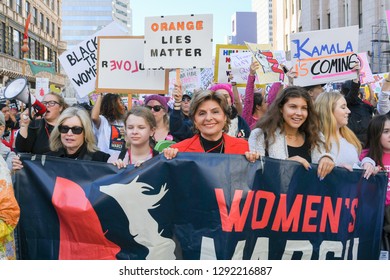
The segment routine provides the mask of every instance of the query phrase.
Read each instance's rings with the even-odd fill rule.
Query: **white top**
[[[112,157],[117,159],[124,143],[124,125],[123,121],[117,121],[111,124],[108,121],[104,116],[100,115],[100,126],[98,129],[93,122],[94,133],[97,140],[97,145],[100,151],[110,154]]]
[[[341,137],[339,141],[340,146],[339,149],[335,141],[333,140],[332,139],[331,146],[332,144],[330,153],[332,154],[335,161],[336,166],[341,166],[339,165],[347,164],[353,167],[353,168],[357,168],[360,169],[364,163],[368,162],[374,165],[375,167],[375,163],[371,158],[367,157],[363,158],[363,159],[360,163],[359,159],[359,155],[357,150],[355,146],[348,142],[345,138]]]

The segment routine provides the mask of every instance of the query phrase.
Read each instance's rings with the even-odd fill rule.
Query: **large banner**
[[[265,260],[296,259],[379,259],[387,177],[383,172],[367,180],[363,178],[361,169],[351,172],[338,167],[322,181],[318,179],[315,166],[310,172],[294,161],[283,161],[267,158],[251,164],[241,155],[180,153],[175,160],[167,160],[161,155],[146,162],[139,168],[129,167],[119,170],[111,164],[40,156],[21,155],[24,168],[16,173],[15,192],[21,208],[21,217],[18,229],[20,254],[22,259],[191,259],[261,259]]]
[[[77,93],[80,98],[86,97],[90,93],[95,90],[95,86],[97,71],[96,65],[97,57],[98,41],[97,36],[125,36],[126,32],[122,30],[120,25],[114,21],[88,38],[75,47],[62,53],[59,57],[60,62]]]
[[[297,73],[297,78],[293,80],[295,85],[304,86],[320,84],[324,84],[329,82],[349,80],[356,78],[357,72],[352,70],[358,59],[357,53],[358,51],[358,35],[359,33],[358,26],[350,26],[348,27],[338,28],[323,30],[293,33],[291,35],[291,55],[293,67]]]
[[[131,93],[143,93],[168,94],[168,70],[161,70],[145,69],[144,62],[144,36],[98,36],[98,43],[97,73],[96,86],[96,92]]]
[[[204,14],[202,15],[189,15],[150,17],[145,17],[145,46],[144,59],[146,68],[206,68],[212,66],[212,50],[213,28],[213,14]]]

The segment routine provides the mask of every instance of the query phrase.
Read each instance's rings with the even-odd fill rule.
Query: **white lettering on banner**
[[[354,238],[353,241],[351,254],[349,253],[350,245],[350,240],[347,240],[345,248],[341,241],[335,241],[323,240],[319,247],[319,260],[326,260],[328,253],[333,254],[334,258],[341,258],[344,252],[344,260],[348,259],[357,260],[359,242],[359,238]],[[282,258],[282,260],[291,260],[295,252],[302,252],[301,260],[311,260],[313,253],[313,246],[309,240],[287,240]],[[258,237],[251,256],[251,260],[269,260],[269,238],[265,237]],[[202,237],[200,257],[200,260],[217,260],[216,255],[214,241],[212,238],[206,237]],[[245,241],[239,241],[236,246],[232,259],[235,260],[243,259],[243,255],[245,247]]]

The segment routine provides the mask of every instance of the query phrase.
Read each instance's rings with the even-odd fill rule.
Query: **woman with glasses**
[[[148,95],[145,99],[144,103],[146,108],[150,109],[154,116],[156,121],[157,126],[153,138],[157,144],[159,141],[168,140],[172,141],[176,139],[171,135],[169,128],[169,120],[167,98],[163,96],[157,95]]]
[[[68,107],[63,97],[58,94],[52,92],[45,95],[43,98],[42,104],[47,108],[46,112],[41,119],[36,118],[32,120],[29,117],[28,109],[21,114],[19,123],[20,125],[20,129],[16,137],[15,144],[15,150],[18,152],[37,154],[44,154],[50,151],[49,142],[50,135],[62,111]]]
[[[126,112],[126,108],[121,99],[120,95],[109,93],[106,94],[99,94],[97,98],[96,102],[91,111],[91,116],[93,123],[94,132],[97,139],[97,145],[100,150],[113,156],[116,159],[124,146],[124,126],[123,119]]]
[[[109,154],[103,152],[98,149],[93,131],[91,120],[87,111],[80,107],[69,107],[60,115],[59,119],[50,136],[50,152],[47,152],[46,155],[79,160],[87,160],[103,162],[107,162],[110,156]],[[19,170],[24,167],[19,157],[15,157],[12,162],[14,171]]]

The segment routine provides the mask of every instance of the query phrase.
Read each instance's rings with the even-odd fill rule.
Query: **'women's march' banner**
[[[119,170],[111,164],[40,156],[22,155],[24,168],[16,173],[15,192],[21,208],[21,217],[18,230],[20,257],[24,259],[140,259],[152,260],[189,259],[261,259],[265,260],[292,259],[378,259],[383,221],[387,176],[383,173],[364,179],[362,170],[349,171],[337,167],[322,181],[318,180],[316,166],[308,172],[300,163],[265,158],[254,163],[248,162],[244,156],[219,154],[180,153],[174,160],[167,160],[161,155],[146,162],[139,168],[129,167]]]

